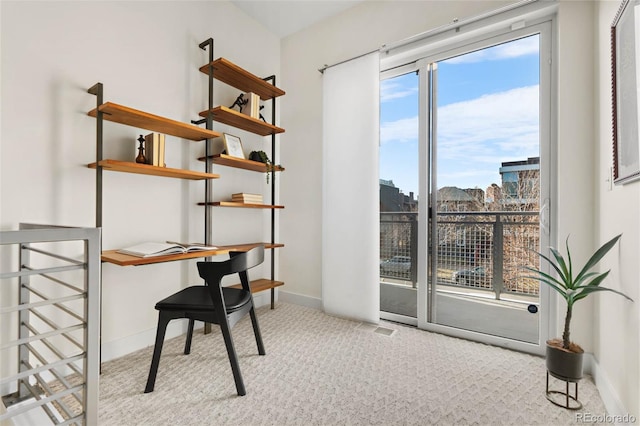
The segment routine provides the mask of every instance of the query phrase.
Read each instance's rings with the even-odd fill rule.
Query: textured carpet
[[[278,303],[275,310],[260,307],[258,314],[267,356],[258,356],[248,316],[232,330],[247,391],[244,397],[237,396],[229,363],[219,329],[208,335],[196,332],[190,356],[182,355],[184,338],[166,341],[154,393],[143,394],[152,352],[151,347],[103,364],[100,387],[99,425],[440,425],[515,425],[538,424],[547,425],[579,423],[577,413],[604,414],[604,407],[597,390],[590,377],[585,377],[579,384],[579,397],[585,407],[578,412],[566,410],[550,403],[545,397],[545,366],[542,358],[386,322],[381,323],[382,327],[395,330],[389,337],[374,326],[328,316],[319,311],[291,304]],[[561,382],[554,381],[555,388],[562,388]]]

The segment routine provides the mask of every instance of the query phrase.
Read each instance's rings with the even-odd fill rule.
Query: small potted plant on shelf
[[[249,158],[250,160],[260,162],[266,164],[266,182],[269,183],[269,174],[274,172],[279,166],[274,165],[264,151],[251,151]]]
[[[573,307],[575,303],[594,293],[604,291],[612,292],[620,295],[633,302],[631,298],[619,291],[600,286],[611,270],[599,273],[592,270],[620,239],[621,235],[618,235],[599,248],[579,271],[576,276],[571,256],[567,236],[566,245],[566,258],[556,249],[550,248],[552,259],[540,253],[537,254],[550,265],[558,277],[535,268],[529,267],[524,268],[537,275],[527,277],[536,279],[549,286],[565,299],[567,308],[562,338],[556,338],[547,341],[546,356],[546,366],[549,373],[556,378],[569,382],[576,382],[582,378],[582,369],[583,349],[577,344],[570,341],[570,329]]]

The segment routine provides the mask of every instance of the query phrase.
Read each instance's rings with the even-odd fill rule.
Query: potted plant
[[[274,165],[264,151],[251,151],[249,156],[249,160],[260,162],[266,164],[266,182],[269,183],[269,174],[277,170],[278,166]]]
[[[537,275],[530,277],[548,285],[565,299],[567,308],[562,339],[552,339],[547,341],[546,356],[546,363],[547,369],[552,376],[568,382],[576,382],[582,378],[582,360],[584,351],[581,347],[570,340],[570,329],[573,307],[575,303],[596,292],[606,291],[618,294],[632,301],[630,297],[616,290],[600,286],[611,270],[599,273],[591,271],[619,240],[622,235],[618,235],[606,243],[595,252],[575,276],[574,274],[576,270],[573,266],[567,236],[566,245],[566,260],[558,250],[550,248],[552,259],[540,253],[537,254],[548,263],[556,273],[557,277],[535,268],[524,267]]]

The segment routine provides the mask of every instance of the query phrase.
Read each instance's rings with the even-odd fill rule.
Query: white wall
[[[212,36],[215,41],[215,58],[223,56],[258,75],[280,74],[280,40],[229,2],[2,2],[1,7],[2,72],[1,187],[0,230],[15,230],[19,221],[78,226],[95,226],[95,172],[85,166],[95,160],[95,120],[85,114],[94,107],[97,99],[86,90],[98,81],[104,84],[105,100],[185,122],[199,118],[197,113],[207,108],[207,77],[197,69],[208,61],[208,53],[197,45]],[[147,240],[172,240],[203,241],[204,209],[195,204],[204,199],[204,183],[104,171],[104,214],[103,248],[113,249]],[[157,319],[154,303],[185,285],[198,282],[195,261],[136,267],[103,266],[103,347],[106,359],[152,343]],[[226,244],[268,240],[267,214],[260,210],[214,209],[214,243]],[[223,177],[213,183],[216,200],[240,191],[269,193],[264,175],[221,167],[214,170]],[[136,138],[148,131],[105,122],[105,158],[133,161],[136,151]],[[204,154],[204,145],[167,136],[167,166],[204,170],[204,163],[195,159]],[[246,153],[254,149],[270,150],[270,139],[218,125],[215,129],[241,136]],[[230,105],[240,91],[216,82],[215,104]],[[4,322],[1,335],[12,332]],[[3,289],[3,301],[14,296]],[[3,266],[16,260],[2,257]]]
[[[594,59],[593,49],[594,41],[594,33],[592,28],[594,3],[589,1],[568,1],[560,3],[558,14],[557,57],[558,62],[557,93],[558,110],[557,115],[557,187],[557,241],[554,246],[564,251],[565,241],[569,235],[573,259],[578,264],[584,263],[592,252],[595,243],[594,200],[594,130],[591,125],[594,121],[593,69]],[[571,338],[589,352],[593,351],[592,320],[593,300],[589,297],[575,306],[571,330]],[[560,336],[564,322],[566,305],[563,301],[558,303],[558,324],[555,335]]]
[[[638,286],[640,275],[640,228],[638,220],[640,216],[640,182],[613,186],[610,181],[612,164],[611,75],[610,27],[619,6],[620,2],[602,1],[598,3],[595,19],[596,51],[595,65],[595,113],[596,161],[593,174],[597,225],[594,237],[600,245],[610,237],[619,233],[623,234],[618,250],[609,256],[606,267],[612,270],[607,286],[620,290],[634,299],[636,303],[631,303],[616,295],[603,294],[594,299],[594,339],[593,352],[604,375],[603,384],[616,390],[620,401],[614,401],[627,410],[616,414],[630,413],[640,418],[640,323],[640,291]]]

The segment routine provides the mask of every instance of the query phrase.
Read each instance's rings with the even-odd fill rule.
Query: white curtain
[[[329,314],[369,322],[379,322],[379,162],[379,54],[376,52],[326,69],[323,76],[323,128],[322,275],[322,301],[324,311]]]

